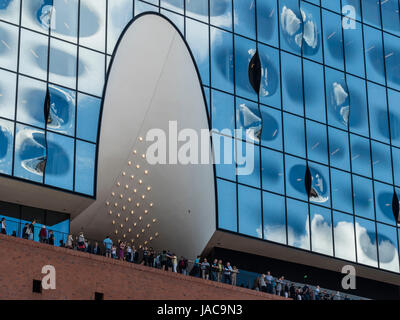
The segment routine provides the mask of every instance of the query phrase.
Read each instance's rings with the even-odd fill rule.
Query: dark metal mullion
[[[48,92],[50,101],[49,102],[50,106],[48,116],[49,118],[51,111],[51,97],[49,89],[49,85],[50,63],[50,59],[51,37],[51,26],[53,19],[54,1],[54,0],[51,1],[51,6],[49,24],[47,38],[48,36],[48,40],[47,61],[47,68],[46,89],[46,96]],[[46,170],[48,163],[48,152],[47,131],[47,123],[48,119],[44,119],[44,131],[45,139],[46,157],[42,180],[44,185],[45,183]]]
[[[14,176],[15,158],[15,147],[16,141],[17,117],[17,113],[19,84],[19,68],[20,62],[21,40],[21,35],[22,13],[22,9],[23,5],[21,0],[20,3],[19,21],[18,34],[18,44],[17,61],[16,80],[15,87],[16,85],[15,96],[15,104],[14,117],[14,121],[13,148],[12,157],[11,172],[12,176]]]
[[[79,48],[80,40],[80,18],[81,0],[78,0],[78,8],[77,29],[77,53],[76,76],[76,80],[75,87],[76,85],[75,102],[75,117],[74,122],[75,120],[74,133],[75,138],[74,141],[74,149],[73,180],[73,189],[75,192],[76,176],[76,170],[77,148],[77,129],[78,107],[78,94],[79,76],[79,72],[80,46]],[[97,145],[96,148],[98,147]]]
[[[389,137],[390,149],[390,153],[392,169],[392,180],[393,192],[396,193],[395,181],[394,176],[394,167],[393,156],[392,147],[393,149],[392,143],[391,132],[390,115],[389,98],[388,91],[387,70],[386,59],[385,52],[386,54],[385,46],[384,33],[383,29],[382,10],[381,1],[379,1],[380,5],[380,11],[381,29],[382,27],[381,34],[383,59],[385,79],[386,104],[387,108],[388,126]],[[378,236],[377,235],[376,241],[378,256],[378,266],[380,265],[379,252],[378,248],[379,248]],[[396,223],[397,239],[399,243],[398,225],[397,220]],[[400,7],[399,9],[399,15],[400,13]],[[376,232],[377,234],[377,229]]]
[[[236,60],[235,53],[235,49],[234,14],[234,0],[231,0],[231,5],[232,7],[231,12],[232,18],[231,16],[232,28],[232,42],[233,62],[232,60],[233,68],[233,87],[234,103],[233,110],[234,108],[235,129],[237,129],[236,112],[236,105],[237,101],[236,94],[236,66],[235,64]],[[238,187],[239,187],[237,162],[237,146],[236,131],[233,134],[233,141],[234,155],[235,159],[234,159],[235,170],[236,192],[236,198],[237,228],[237,232],[240,233],[239,230],[239,194]],[[242,143],[241,139],[239,143]]]
[[[354,192],[352,174],[353,176],[352,161],[351,143],[350,126],[350,115],[351,109],[350,109],[349,113],[349,116],[347,122],[347,132],[348,136],[349,154],[350,175],[351,189],[352,208],[353,222],[354,235],[355,247],[356,260],[358,263],[357,246],[357,240],[356,225],[354,205]],[[345,48],[344,33],[342,21],[343,17],[342,11],[340,14],[341,20],[342,46],[343,62],[343,66],[344,78],[348,91],[349,91],[349,88],[347,84],[346,61]],[[351,108],[351,100],[349,96],[349,109],[350,107]],[[342,9],[342,0],[340,0],[340,5]],[[347,93],[350,94],[349,92]]]
[[[306,165],[308,166],[309,161],[308,158],[308,148],[307,131],[307,127],[305,99],[304,80],[304,68],[303,53],[304,55],[303,48],[303,38],[304,28],[302,31],[302,37],[300,49],[301,53],[301,64],[302,86],[302,95],[303,111],[304,129],[305,151]],[[312,244],[311,223],[311,211],[310,198],[308,194],[307,195],[308,217],[309,233],[309,237],[310,251],[312,251]],[[299,19],[304,19],[302,18],[301,9],[301,0],[298,0],[298,6],[301,18]]]
[[[258,109],[261,119],[261,131],[260,135],[258,148],[259,150],[259,172],[260,186],[261,192],[260,190],[261,204],[261,237],[263,240],[265,236],[264,233],[264,207],[263,194],[264,196],[263,187],[262,156],[262,138],[263,122],[261,114],[260,99],[260,93],[258,90],[257,95],[257,103]],[[257,0],[254,0],[254,4],[255,10],[254,14],[255,16],[255,24],[256,46],[256,53],[258,53],[259,55],[258,48],[258,28],[257,5]],[[262,68],[261,57],[260,59],[261,68]]]
[[[331,157],[330,152],[329,130],[328,119],[328,113],[327,108],[328,108],[326,88],[325,59],[324,43],[323,24],[323,13],[322,6],[320,6],[320,13],[321,35],[322,61],[323,80],[324,90],[325,114],[325,124],[323,124],[326,128],[326,138],[328,158],[329,186],[330,193],[329,194],[330,198],[331,224],[333,257],[336,257],[335,248],[334,222],[333,215],[332,189],[331,165],[330,158]]]
[[[183,2],[183,11],[184,27],[184,37],[186,40],[186,18],[187,20],[186,13],[186,0],[182,0]]]
[[[373,162],[372,146],[370,121],[369,104],[368,83],[367,79],[366,56],[365,51],[366,53],[365,43],[364,30],[364,26],[361,22],[361,29],[363,46],[362,48],[363,52],[364,64],[364,69],[366,98],[367,105],[368,125],[369,141],[370,153],[372,184],[373,198],[374,214],[375,220],[373,221],[375,226],[376,246],[377,254],[377,258],[378,268],[380,264],[379,259],[378,236],[377,219],[375,197],[375,184],[374,182],[375,180]],[[361,19],[363,21],[362,3],[360,3]],[[353,181],[353,175],[352,178]]]
[[[288,227],[287,204],[287,198],[286,175],[286,161],[284,133],[284,127],[283,104],[282,81],[282,53],[281,48],[280,25],[280,19],[279,15],[280,7],[280,1],[276,0],[277,8],[277,19],[278,31],[277,29],[278,35],[279,57],[279,70],[280,92],[280,101],[281,123],[282,145],[283,175],[284,179],[284,190],[285,212],[285,216],[286,238],[286,244],[289,245],[288,236]]]

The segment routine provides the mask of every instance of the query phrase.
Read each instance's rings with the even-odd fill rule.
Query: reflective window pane
[[[174,11],[178,13],[182,14],[185,12],[183,11],[184,5],[184,0],[161,0],[160,5],[161,3],[161,7]]]
[[[45,80],[47,79],[48,51],[48,37],[41,35],[37,33],[23,29],[21,30],[20,61],[19,67],[21,73],[37,78]]]
[[[15,108],[16,86],[16,74],[2,70],[0,70],[0,117],[4,117],[10,119],[14,119],[15,113]]]
[[[264,146],[270,147],[278,150],[282,150],[282,127],[281,112],[277,110],[261,105],[260,109],[262,121],[261,144]]]
[[[390,147],[387,145],[373,141],[371,141],[372,153],[372,159],[373,167],[374,179],[382,181],[388,183],[393,184],[392,171],[392,165],[390,155]]]
[[[86,194],[92,196],[94,195],[94,181],[95,167],[96,149],[96,145],[76,140],[75,171],[75,191],[81,193]]]
[[[86,140],[93,142],[97,142],[98,125],[100,110],[101,100],[84,94],[79,94],[78,97],[77,120],[77,131],[76,133],[78,138]]]
[[[209,1],[207,0],[185,0],[186,2],[186,15],[197,20],[200,20],[207,23],[209,18],[209,9],[208,5]]]
[[[378,267],[377,251],[376,240],[376,235],[375,224],[374,222],[356,217],[356,225],[357,247],[357,256],[358,262],[363,264],[368,265],[375,267]]]
[[[227,30],[232,30],[232,0],[209,0],[210,8],[210,23],[215,26],[223,28]]]
[[[330,66],[338,69],[343,70],[343,52],[342,29],[342,20],[340,15],[331,12],[324,9],[322,13],[324,36],[324,43],[325,63]]]
[[[11,175],[12,171],[13,150],[14,138],[14,123],[8,120],[0,119],[0,173]]]
[[[369,114],[370,118],[371,138],[376,139],[383,142],[389,143],[389,134],[388,113],[386,95],[386,90],[384,87],[368,82],[368,92]],[[393,121],[395,121],[395,117],[393,114]],[[400,118],[399,120],[399,126],[400,124]]]
[[[284,113],[284,132],[285,152],[298,156],[305,157],[305,141],[304,130],[305,132],[304,123],[304,119],[290,114]]]
[[[263,211],[264,233],[264,239],[284,244],[286,244],[286,235],[285,198],[268,192],[263,192]]]
[[[69,1],[61,0],[53,0],[53,7],[54,7],[52,24],[51,29],[51,33],[52,35],[65,40],[76,43],[77,42],[78,26],[78,14],[79,0],[67,0]]]
[[[262,165],[261,169],[262,173],[262,185],[263,189],[271,191],[277,193],[284,194],[284,181],[283,158],[283,154],[279,152],[273,151],[262,147],[261,153],[262,159]]]
[[[278,47],[278,15],[277,2],[268,0],[256,0],[257,12],[257,27],[258,37],[259,41],[269,44],[273,46]]]
[[[303,99],[302,76],[301,69],[301,59],[293,55],[281,52],[282,66],[282,85],[283,107],[284,110],[300,115],[304,116]]]
[[[84,92],[98,96],[102,96],[105,74],[105,56],[96,52],[91,50],[85,49],[81,47],[79,50],[79,61],[78,86],[79,90]]]
[[[323,163],[328,164],[327,138],[326,136],[327,130],[326,126],[312,121],[307,120],[306,124],[307,136],[307,142],[308,158],[311,160]]]
[[[308,205],[306,203],[290,199],[287,199],[287,212],[288,234],[288,245],[308,250],[310,250],[309,225]]]
[[[15,143],[14,176],[38,182],[43,182],[43,174],[46,164],[46,152],[45,135],[42,130],[37,129],[23,125],[17,124],[16,130]]]
[[[240,34],[253,39],[255,38],[256,29],[255,26],[255,5],[254,0],[234,0],[234,23],[235,33]]]
[[[333,254],[332,226],[331,215],[331,210],[326,209],[311,205],[310,209],[311,217],[311,232],[312,250],[319,253],[328,255],[332,256]]]
[[[80,28],[79,32],[80,40],[80,45],[104,52],[105,50],[105,38],[106,4],[106,0],[80,0]]]
[[[237,232],[237,212],[236,189],[236,184],[219,179],[217,179],[218,197],[218,228],[227,230]]]
[[[233,135],[233,131],[235,128],[235,114],[234,97],[231,95],[223,93],[218,91],[212,90],[212,128],[221,131],[225,129],[228,129],[225,134]]]
[[[20,0],[4,0],[0,5],[0,19],[8,21],[14,23],[18,24],[19,23],[20,9]]]
[[[354,206],[354,210],[356,215],[364,217],[369,219],[373,219],[375,218],[373,190],[372,181],[368,179],[355,175],[353,175],[353,184]]]
[[[392,186],[374,181],[374,185],[375,191],[376,215],[376,219],[381,222],[392,225],[395,225],[395,220],[393,215],[392,206],[393,193],[394,191]]]
[[[261,211],[261,193],[259,190],[239,185],[238,188],[238,197],[239,219],[239,233],[259,238],[262,238]]]
[[[396,228],[392,227],[383,224],[377,223],[378,242],[379,262],[379,267],[383,269],[395,272],[399,272],[399,266],[398,245],[397,241]]]
[[[286,184],[286,195],[300,199],[305,201],[309,200],[306,192],[305,185],[306,161],[301,159],[292,157],[285,154]]]
[[[351,156],[352,170],[356,173],[367,177],[371,177],[371,157],[369,140],[355,135],[350,135],[351,147]]]
[[[350,174],[336,169],[331,169],[331,175],[332,197],[332,208],[349,213],[353,213],[352,200],[351,179]]]
[[[351,261],[356,261],[356,251],[355,244],[354,227],[353,216],[337,212],[333,212],[334,230],[334,240],[335,256],[339,258]]]
[[[18,28],[12,25],[6,23],[0,22],[0,67],[8,69],[14,71],[17,69],[18,45]]]
[[[304,85],[304,89],[305,111],[307,117],[320,122],[326,122],[325,99],[324,80],[323,67],[319,64],[311,62],[307,60],[303,60]]]
[[[48,132],[46,136],[47,140],[47,145],[48,155],[46,163],[45,176],[45,184],[51,185],[65,189],[72,190],[73,186],[74,158],[74,139]],[[92,181],[88,181],[89,185]]]
[[[76,65],[77,61],[77,46],[69,44],[64,41],[57,40],[52,38],[50,42],[50,50],[49,81],[71,88],[76,88],[76,75],[77,69]]]
[[[132,7],[134,2],[130,0],[120,0],[118,1],[108,1],[108,5],[107,36],[107,53],[112,54],[114,50],[116,44],[123,30],[128,23],[132,18],[133,9]]]

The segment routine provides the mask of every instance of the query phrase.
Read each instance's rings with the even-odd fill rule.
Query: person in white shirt
[[[6,234],[6,224],[4,216],[1,221],[1,232],[2,234]]]

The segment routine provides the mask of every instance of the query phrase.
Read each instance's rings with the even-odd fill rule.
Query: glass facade
[[[252,137],[238,136],[224,137],[243,149],[250,143],[254,145],[255,170],[251,175],[241,176],[236,174],[238,167],[235,163],[216,165],[218,200],[218,228],[248,236],[275,242],[399,273],[399,227],[394,217],[392,203],[394,193],[400,186],[400,113],[397,109],[400,98],[400,29],[399,2],[395,0],[59,0],[7,0],[0,3],[0,171],[5,174],[88,195],[94,194],[96,140],[101,95],[106,70],[121,30],[135,16],[144,12],[158,12],[169,18],[183,34],[195,57],[207,98],[211,127],[218,130],[255,128],[257,135]],[[249,77],[249,66],[257,53],[261,72],[259,92],[255,91]],[[46,101],[49,106],[49,116],[42,111]],[[309,171],[310,193],[305,187]],[[213,133],[213,139],[219,139],[219,133]]]
[[[33,220],[37,220],[34,227],[34,241],[39,241],[39,233],[43,225],[46,226],[48,236],[50,231],[52,231],[54,235],[54,245],[59,246],[61,239],[65,245],[70,229],[70,216],[69,214],[40,209],[36,208],[23,206],[0,201],[0,219],[4,218],[6,226],[6,235],[14,235],[17,237],[22,237],[24,228],[27,224],[29,225]]]

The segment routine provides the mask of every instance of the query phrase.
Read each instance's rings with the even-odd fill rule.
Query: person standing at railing
[[[223,265],[222,260],[219,260],[218,262],[218,266],[217,281],[220,282],[222,281],[223,270],[224,266]]]
[[[1,233],[6,235],[7,234],[6,231],[6,224],[4,216],[1,221]]]
[[[212,281],[217,281],[217,274],[219,270],[218,269],[218,260],[216,259],[215,258],[211,266],[211,270],[210,277]]]
[[[72,249],[73,247],[73,237],[70,233],[70,235],[68,235],[66,245],[67,248]]]
[[[47,232],[46,227],[44,224],[40,230],[39,235],[39,242],[42,243],[46,243],[47,241]]]
[[[223,277],[223,283],[232,284],[232,274],[233,270],[230,264],[230,262],[227,262],[225,268],[224,266]]]
[[[236,286],[237,282],[237,276],[239,272],[238,268],[235,266],[233,267],[232,278],[232,285],[235,286]]]
[[[113,243],[109,236],[107,236],[105,240],[103,242],[104,245],[106,250],[106,255],[105,253],[106,257],[112,258],[111,257],[111,253],[113,245]]]
[[[26,232],[28,235],[28,239],[30,240],[34,240],[34,229],[36,222],[35,218],[28,227],[26,231]]]
[[[53,232],[51,229],[49,232],[48,244],[53,245],[54,245],[55,241],[55,237]]]
[[[22,238],[24,239],[28,239],[27,229],[29,228],[29,224],[27,223],[25,223],[25,225],[22,231]]]

